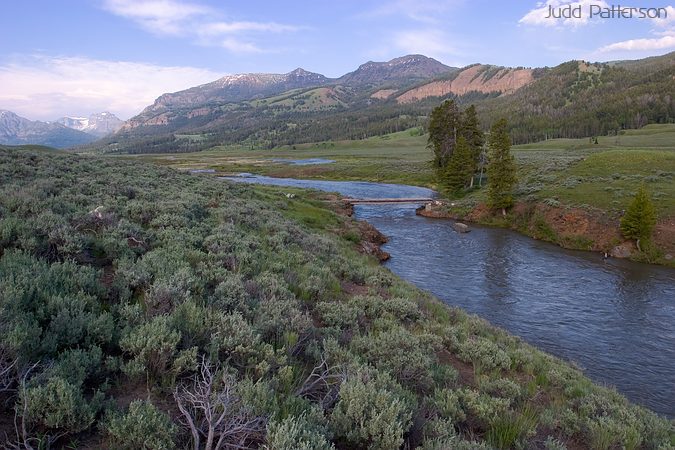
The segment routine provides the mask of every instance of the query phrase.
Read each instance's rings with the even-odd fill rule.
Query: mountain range
[[[102,137],[115,132],[122,126],[123,122],[113,114],[108,112],[93,114],[89,118],[73,117],[63,117],[53,122],[32,121],[7,110],[0,110],[0,144],[13,145],[36,144],[59,148],[65,148],[88,144]]]
[[[56,120],[56,122],[70,128],[90,134],[98,137],[102,137],[113,133],[119,130],[122,126],[124,122],[110,112],[103,112],[93,114],[88,117],[63,117]]]
[[[569,61],[555,67],[531,68],[475,64],[461,68],[447,66],[423,55],[409,55],[382,62],[369,61],[341,77],[331,78],[299,68],[284,74],[249,73],[225,76],[212,82],[177,92],[163,94],[137,115],[122,124],[108,112],[87,118],[61,118],[57,123],[25,125],[8,141],[0,120],[0,143],[36,143],[53,145],[54,139],[46,139],[50,132],[58,134],[60,147],[91,142],[91,135],[72,135],[72,130],[106,136],[85,146],[98,151],[117,153],[139,153],[196,151],[218,145],[241,144],[256,148],[270,148],[281,145],[344,139],[359,139],[425,125],[430,111],[445,99],[453,99],[461,105],[475,104],[482,124],[486,128],[498,118],[507,116],[514,143],[533,142],[546,137],[580,137],[606,134],[651,123],[675,121],[675,51],[666,55],[639,60],[596,63]],[[73,129],[54,128],[62,124]]]
[[[410,55],[383,62],[369,62],[338,78],[331,78],[299,68],[286,74],[243,74],[226,76],[213,82],[178,92],[163,95],[139,114],[126,122],[120,131],[95,143],[93,147],[99,151],[136,153],[194,151],[214,146],[237,143],[259,148],[342,139],[357,139],[425,125],[429,111],[445,99],[452,98],[462,105],[475,104],[485,128],[499,117],[508,117],[514,142],[527,142],[547,137],[577,137],[603,134],[652,122],[669,122],[675,119],[675,52],[642,60],[601,63],[570,61],[555,67],[529,68],[475,64],[462,68],[450,67],[422,55]]]

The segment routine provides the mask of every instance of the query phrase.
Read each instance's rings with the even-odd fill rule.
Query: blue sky
[[[621,6],[667,8],[668,17],[657,20],[632,18],[589,19],[590,6],[610,7],[613,2],[602,0],[494,1],[478,0],[300,1],[128,0],[5,1],[0,18],[0,109],[9,109],[31,119],[49,120],[65,115],[83,115],[108,110],[127,120],[164,92],[180,90],[233,73],[250,72],[284,73],[299,67],[336,78],[369,60],[381,61],[412,53],[421,53],[453,66],[464,66],[475,62],[526,67],[553,66],[570,59],[598,61],[639,58],[675,51],[675,7],[664,1],[639,1]],[[583,18],[567,20],[545,19],[549,5],[556,8],[570,4],[583,7]]]

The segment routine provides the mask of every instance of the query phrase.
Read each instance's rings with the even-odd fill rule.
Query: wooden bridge
[[[397,203],[425,203],[434,201],[434,198],[345,198],[344,200],[352,205],[357,204],[374,204]]]

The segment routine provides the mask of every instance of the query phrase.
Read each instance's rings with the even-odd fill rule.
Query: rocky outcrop
[[[463,223],[459,222],[455,222],[452,226],[455,231],[459,233],[468,233],[470,230],[469,226]]]
[[[358,226],[362,241],[359,246],[359,251],[362,253],[374,256],[381,261],[385,261],[390,258],[390,254],[379,247],[388,241],[388,238],[367,221],[359,221]]]
[[[410,103],[430,97],[441,97],[449,94],[462,95],[472,92],[491,93],[499,92],[503,95],[508,95],[534,81],[532,69],[524,69],[503,68],[486,65],[475,65],[461,71],[451,80],[434,81],[410,90],[397,97],[397,103]]]
[[[609,256],[616,258],[629,258],[634,254],[635,246],[631,241],[627,241],[612,248],[610,252],[609,251]]]

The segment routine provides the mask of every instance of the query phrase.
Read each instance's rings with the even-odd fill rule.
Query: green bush
[[[325,435],[325,430],[312,423],[304,416],[290,416],[280,422],[274,421],[268,425],[267,445],[268,450],[330,450],[335,448],[333,444],[328,441]]]
[[[125,414],[111,413],[101,425],[107,437],[106,444],[112,448],[133,450],[137,449],[156,450],[171,449],[175,448],[174,439],[178,430],[167,415],[159,410],[149,401],[133,400],[129,406],[128,410]]]
[[[466,362],[472,363],[476,372],[498,370],[506,370],[510,368],[511,364],[511,360],[507,353],[491,340],[481,337],[472,337],[459,344],[458,351],[459,357]]]
[[[381,450],[399,448],[403,443],[403,436],[408,430],[411,424],[412,410],[410,406],[406,401],[367,376],[360,374],[346,381],[341,387],[338,401],[330,417],[331,427],[337,436],[343,437],[348,445]]]
[[[23,411],[23,419],[26,423],[58,432],[75,433],[82,431],[90,427],[102,405],[102,394],[98,392],[89,400],[85,399],[79,386],[71,383],[59,377],[53,377],[42,383],[36,384],[32,383],[20,390],[20,404],[19,411]]]
[[[124,367],[125,372],[131,376],[137,376],[147,372],[152,379],[161,379],[168,371],[178,351],[178,344],[181,337],[180,333],[170,327],[168,316],[159,316],[131,330],[120,341],[120,348],[128,353],[132,358]]]
[[[429,388],[433,381],[431,377],[431,369],[436,360],[436,350],[440,345],[439,339],[435,335],[427,334],[415,335],[399,325],[392,329],[354,338],[351,344],[351,348],[354,353],[360,355],[367,361],[377,368],[388,372],[403,385],[418,390],[425,390]]]

